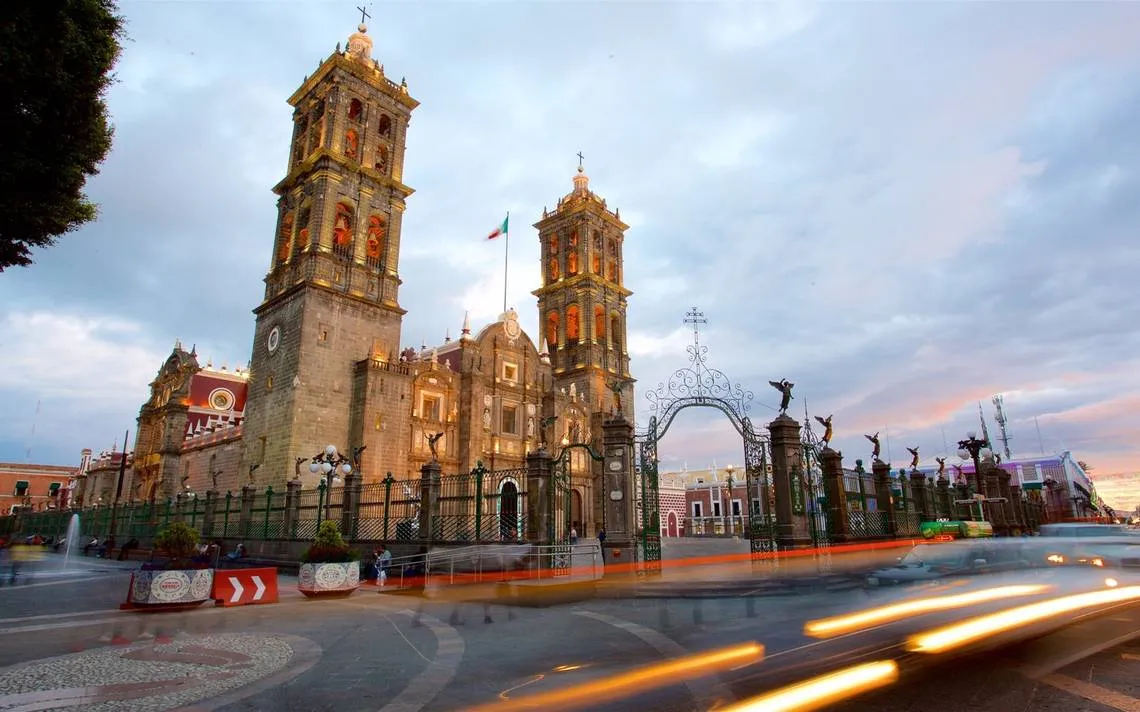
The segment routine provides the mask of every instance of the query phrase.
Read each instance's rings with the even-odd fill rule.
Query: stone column
[[[828,530],[830,541],[834,543],[843,543],[851,540],[849,515],[843,468],[842,463],[842,455],[829,447],[825,447],[820,454],[823,477],[824,488],[827,499]]]
[[[948,478],[940,476],[937,480],[936,485],[940,506],[939,514],[950,519],[954,519],[954,509],[953,498],[951,495]]]
[[[552,485],[552,456],[543,446],[539,450],[529,452],[526,457],[527,474],[526,487],[526,514],[525,531],[526,541],[532,544],[553,543],[548,541],[552,530],[552,518],[550,489]]]
[[[350,541],[355,540],[357,532],[356,525],[358,520],[361,492],[361,475],[355,469],[352,473],[345,475],[343,492],[341,530],[345,538]]]
[[[872,470],[875,483],[877,506],[877,510],[883,513],[883,522],[886,529],[885,534],[892,537],[896,535],[898,530],[895,508],[892,501],[890,465],[879,459],[875,459],[872,464]]]
[[[421,466],[421,495],[419,519],[419,539],[427,544],[436,539],[441,538],[442,533],[439,529],[439,496],[441,484],[441,467],[438,461],[433,460]]]
[[[805,516],[795,511],[806,511],[803,506],[805,494],[798,476],[803,465],[799,423],[782,413],[768,425],[771,436],[773,479],[776,502],[775,515],[777,543],[781,549],[810,546],[810,537]]]
[[[620,413],[603,423],[603,474],[604,523],[606,538],[603,549],[604,561],[608,564],[625,564],[634,563],[637,543],[637,518],[635,508],[635,500],[638,484],[635,480],[633,452],[633,425]],[[655,530],[658,507],[658,502],[646,502],[647,520],[643,523],[654,538],[653,542],[658,543],[659,529]]]
[[[284,528],[283,537],[290,539],[295,538],[296,525],[299,521],[302,483],[300,479],[296,479],[286,482],[285,506],[283,517],[283,526]]]
[[[934,508],[931,495],[925,475],[914,468],[909,475],[911,486],[911,492],[914,498],[914,510],[920,515],[921,521],[931,521],[935,519]]]
[[[252,527],[252,524],[254,500],[257,495],[257,491],[256,486],[247,484],[242,487],[238,530],[242,539],[248,538]]]

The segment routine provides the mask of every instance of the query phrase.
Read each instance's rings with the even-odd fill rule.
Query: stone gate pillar
[[[548,541],[551,532],[552,518],[550,489],[553,485],[552,478],[552,458],[543,445],[539,450],[529,452],[526,457],[527,474],[526,479],[526,512],[525,533],[526,541],[532,544],[553,543]]]
[[[935,520],[932,493],[928,486],[925,474],[913,468],[909,476],[912,496],[914,497],[914,510],[920,517],[920,521],[930,521]]]
[[[775,514],[777,544],[782,549],[810,546],[811,541],[806,518],[802,513],[806,511],[805,494],[800,479],[803,463],[799,423],[785,414],[781,414],[767,426],[771,435],[773,478],[776,503]]]
[[[843,543],[850,540],[850,525],[844,474],[842,463],[842,455],[829,447],[825,447],[820,454],[825,493],[827,498],[828,529],[830,541],[834,543]]]
[[[439,497],[441,482],[441,467],[438,461],[433,460],[421,466],[421,496],[419,518],[419,539],[426,544],[436,539],[442,538],[441,524],[439,508]]]
[[[302,484],[301,479],[296,479],[286,482],[285,508],[283,518],[283,525],[284,529],[282,537],[291,539],[295,538],[296,526],[299,520],[300,506],[300,495]]]
[[[341,530],[349,541],[355,540],[357,532],[357,525],[361,495],[361,475],[355,469],[352,473],[345,475],[341,516]]]
[[[603,547],[604,561],[608,564],[627,564],[634,563],[638,521],[635,506],[635,498],[639,484],[635,481],[633,426],[620,412],[613,418],[603,422],[603,478],[604,522],[606,537]],[[653,537],[655,542],[659,541],[658,506],[658,502],[646,502],[650,520],[642,523]]]
[[[896,513],[892,499],[891,476],[890,465],[877,458],[873,461],[872,469],[875,485],[877,505],[877,510],[883,513],[883,523],[886,530],[884,534],[891,537],[896,536],[898,530]]]
[[[938,496],[938,515],[946,517],[949,519],[954,519],[954,510],[953,497],[950,490],[949,480],[944,476],[940,476],[937,480],[936,484]]]

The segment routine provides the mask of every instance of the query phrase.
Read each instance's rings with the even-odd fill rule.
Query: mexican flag
[[[487,237],[488,240],[494,239],[500,236],[508,234],[508,230],[509,214],[497,228],[492,231]]]

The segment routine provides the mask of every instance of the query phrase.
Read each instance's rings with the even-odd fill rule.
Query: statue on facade
[[[786,415],[787,410],[790,405],[790,401],[793,399],[792,390],[795,384],[785,379],[778,381],[769,381],[770,385],[777,390],[781,392],[782,397],[779,411],[781,415]]]
[[[425,434],[426,439],[427,439],[432,456],[433,461],[438,460],[438,441],[444,436],[444,432],[438,432],[434,434]]]
[[[939,466],[937,473],[938,479],[945,479],[945,467],[946,457],[936,457],[935,459]]]
[[[820,423],[825,429],[824,433],[821,439],[825,447],[828,447],[833,435],[832,421],[833,415],[829,415],[826,419],[818,416],[815,416],[816,421]]]
[[[919,462],[920,458],[919,453],[919,446],[912,448],[906,447],[907,450],[912,456],[911,466],[912,470],[917,469]]]
[[[865,438],[869,440],[873,445],[873,450],[872,454],[873,460],[879,460],[880,458],[881,449],[879,437],[879,433],[877,432],[873,435],[865,435]]]

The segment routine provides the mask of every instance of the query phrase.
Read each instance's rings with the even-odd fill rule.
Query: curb
[[[720,582],[708,581],[680,582],[673,584],[644,584],[625,587],[602,588],[598,593],[598,598],[625,599],[652,599],[659,598],[684,599],[741,598],[777,597],[819,593],[839,593],[863,588],[863,576],[847,576],[827,580],[815,579],[793,579],[777,581],[726,581]]]

